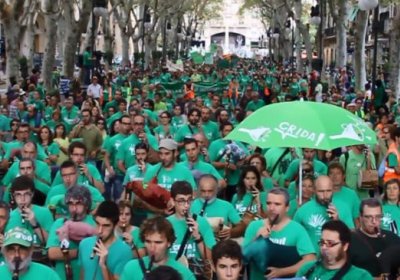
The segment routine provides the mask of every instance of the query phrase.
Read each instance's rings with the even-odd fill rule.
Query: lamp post
[[[295,29],[295,22],[293,18],[291,17],[290,16],[285,25],[286,29],[287,32],[291,32],[291,60],[290,58],[291,64],[291,71],[293,77],[294,67],[294,63],[295,37],[294,31]]]
[[[278,27],[275,27],[273,30],[272,38],[274,39],[274,44],[275,46],[277,42],[278,44],[278,50],[279,48],[279,43],[280,31]],[[278,58],[279,56],[279,51],[278,53]],[[275,52],[274,50],[274,54],[275,56]]]
[[[375,90],[376,85],[376,81],[377,59],[378,37],[378,26],[379,8],[379,4],[378,0],[359,0],[358,5],[361,10],[368,11],[374,9],[374,13],[372,29],[374,37],[373,52],[373,56],[372,77],[372,93],[375,93],[376,89]]]
[[[94,74],[94,66],[95,62],[93,58],[94,58],[95,46],[95,30],[96,22],[95,15],[94,11],[96,6],[96,0],[92,0],[92,17],[91,40],[91,46],[92,56],[91,61],[92,59],[91,68],[91,78]]]
[[[314,66],[313,68],[318,70],[322,72],[322,65],[321,61],[322,57],[322,18],[321,14],[320,5],[318,4],[312,7],[311,6],[310,20],[310,24],[315,25],[313,26],[318,26],[319,47],[318,54],[319,59],[318,62],[318,66]]]

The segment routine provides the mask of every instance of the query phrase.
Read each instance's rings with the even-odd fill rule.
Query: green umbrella
[[[378,141],[375,132],[369,127],[365,121],[359,118],[350,112],[340,107],[324,103],[298,101],[294,102],[286,102],[269,105],[263,107],[254,112],[243,121],[230,133],[224,139],[240,141],[263,148],[274,147],[288,147],[311,148],[323,150],[331,150],[340,147],[363,144],[374,144]],[[299,182],[302,183],[302,163],[299,166]],[[300,184],[299,189],[299,203],[302,204],[302,188]]]
[[[269,105],[263,107],[254,112],[238,125],[225,139],[240,141],[263,148],[274,147],[289,147],[312,148],[323,150],[331,150],[340,147],[363,144],[375,144],[377,141],[376,133],[368,126],[366,122],[348,111],[340,107],[323,103],[299,101],[293,102],[286,102]]]

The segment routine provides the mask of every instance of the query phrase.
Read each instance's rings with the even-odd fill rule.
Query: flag
[[[204,59],[202,55],[198,52],[194,52],[190,54],[192,60],[194,64],[202,64],[204,61]]]
[[[204,62],[206,64],[212,65],[214,63],[213,58],[213,54],[209,52],[208,51],[205,55]]]
[[[175,65],[172,61],[168,60],[167,59],[166,66],[168,69],[168,71],[174,72],[178,71],[182,71],[182,72],[184,71],[182,62],[181,64],[176,63]]]

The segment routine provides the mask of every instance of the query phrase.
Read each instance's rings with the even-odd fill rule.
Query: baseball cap
[[[4,241],[3,246],[7,246],[11,245],[16,244],[26,247],[31,247],[33,243],[33,237],[32,235],[27,229],[19,227],[17,227],[12,229],[5,233]]]
[[[164,148],[168,150],[176,150],[178,147],[178,143],[171,139],[162,139],[159,144],[159,149]]]

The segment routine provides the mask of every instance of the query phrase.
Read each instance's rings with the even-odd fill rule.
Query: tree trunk
[[[348,14],[347,13],[347,0],[338,0],[338,15],[336,23],[336,66],[340,68],[342,68],[346,66],[347,58],[347,32],[346,23]]]
[[[19,34],[20,28],[18,22],[13,19],[9,19],[9,22],[3,21],[6,50],[6,73],[9,78],[14,77],[18,79],[20,78],[19,63],[18,59],[19,57]]]
[[[35,14],[34,12],[30,12],[28,18],[27,27],[25,33],[26,31],[26,39],[27,39],[26,43],[28,47],[28,51],[26,56],[27,58],[27,65],[28,71],[32,69],[33,67],[33,59],[35,51],[34,46],[34,40],[35,36],[34,31],[34,22]]]
[[[308,74],[311,70],[312,54],[312,46],[311,44],[309,31],[307,27],[302,23],[301,19],[302,9],[302,5],[301,1],[296,1],[294,2],[295,16],[295,21],[300,34],[301,34],[306,50],[307,55],[306,68]]]
[[[400,5],[396,5],[397,11],[393,19],[393,23],[392,28],[390,32],[390,44],[389,48],[390,56],[389,62],[390,68],[390,74],[391,88],[392,92],[396,97],[397,101],[400,97],[400,50],[399,46],[400,40]]]
[[[57,35],[57,18],[53,15],[46,15],[45,22],[47,27],[46,40],[46,44],[43,61],[43,76],[44,84],[46,89],[51,89],[52,83],[52,76],[53,66],[55,62],[56,45],[54,39]],[[49,2],[53,3],[56,1],[51,1]]]
[[[355,90],[365,91],[366,77],[365,53],[365,42],[367,29],[368,19],[368,12],[359,10],[357,15],[355,41],[354,63],[355,65]]]
[[[122,58],[121,65],[129,65],[130,58],[129,57],[129,44],[130,36],[129,36],[122,31],[124,30],[120,30],[122,47]]]

